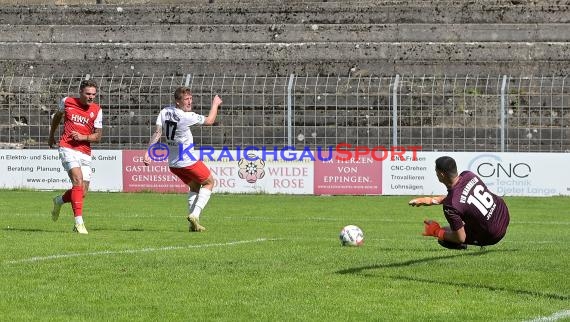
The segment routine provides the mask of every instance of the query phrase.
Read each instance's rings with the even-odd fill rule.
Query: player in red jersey
[[[508,209],[503,199],[489,191],[481,179],[471,171],[464,171],[458,175],[456,163],[454,159],[448,156],[443,156],[435,160],[437,179],[447,187],[448,191],[447,196],[427,197],[413,199],[408,203],[413,206],[432,205],[443,204],[444,215],[450,226],[442,228],[435,220],[425,220],[424,236],[432,236],[437,237],[439,244],[449,249],[466,249],[468,245],[474,245],[483,246],[496,244],[505,236],[510,218]]]
[[[88,190],[92,174],[91,167],[91,142],[100,142],[102,134],[102,111],[99,105],[94,102],[97,92],[97,83],[91,80],[85,80],[80,83],[79,97],[66,97],[61,100],[58,110],[53,117],[50,130],[48,143],[51,149],[55,144],[55,133],[63,117],[64,120],[64,128],[59,141],[59,154],[62,164],[72,183],[72,188],[60,196],[56,196],[53,200],[52,221],[58,220],[61,206],[70,201],[75,219],[74,231],[81,234],[88,234],[83,219],[83,200]]]

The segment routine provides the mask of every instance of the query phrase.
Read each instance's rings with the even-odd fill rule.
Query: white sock
[[[75,218],[75,223],[79,225],[80,224],[84,224],[84,222],[82,216],[77,216],[73,217]]]
[[[190,215],[193,211],[195,207],[198,195],[198,193],[197,192],[189,191],[188,196],[188,212]]]
[[[56,204],[61,205],[65,204],[64,203],[63,198],[62,196],[56,196],[55,200]]]
[[[204,188],[200,188],[197,200],[194,208],[192,212],[192,215],[197,217],[199,218],[201,211],[204,209],[210,198],[212,191],[208,189]]]

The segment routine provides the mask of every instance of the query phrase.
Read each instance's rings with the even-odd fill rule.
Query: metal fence
[[[94,147],[108,149],[145,149],[153,129],[156,115],[162,106],[173,103],[172,93],[177,86],[186,85],[192,88],[194,96],[194,108],[197,113],[207,114],[214,95],[219,94],[224,102],[215,125],[211,127],[193,128],[196,144],[233,148],[249,145],[292,146],[297,148],[335,145],[342,142],[354,145],[378,146],[413,145],[428,151],[570,152],[570,96],[566,77],[539,76],[519,77],[504,75],[473,76],[469,75],[455,76],[354,76],[350,77],[326,76],[190,75],[123,75],[104,77],[84,75],[14,76],[0,75],[0,146],[6,148],[46,148],[51,118],[61,97],[77,95],[79,82],[86,78],[93,78],[100,85],[97,101],[102,106],[104,115],[104,134],[102,142]]]

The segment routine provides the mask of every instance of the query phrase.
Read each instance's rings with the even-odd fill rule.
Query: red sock
[[[83,200],[83,187],[81,186],[73,186],[71,190],[70,196],[72,209],[74,214],[74,216],[81,216],[82,214]]]
[[[71,189],[67,190],[62,196],[62,199],[64,203],[67,203],[71,201],[71,194],[72,190]]]

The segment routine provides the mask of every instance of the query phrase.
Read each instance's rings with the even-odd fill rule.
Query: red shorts
[[[170,171],[182,180],[185,184],[189,185],[193,181],[198,183],[202,183],[208,179],[211,173],[208,167],[201,161],[197,161],[197,162],[190,166],[183,168],[178,168],[170,167]]]

